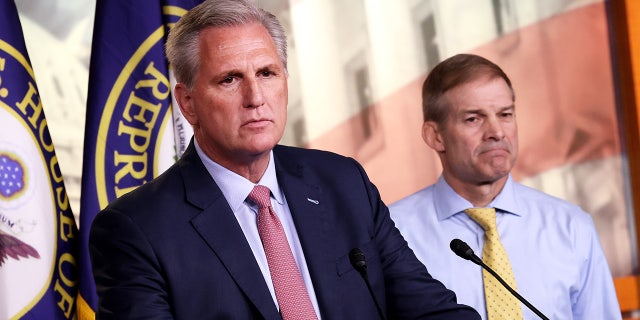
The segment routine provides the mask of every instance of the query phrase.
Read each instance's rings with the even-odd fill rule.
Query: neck
[[[269,153],[267,153],[266,156],[261,157],[250,162],[244,163],[245,164],[232,163],[228,166],[222,165],[226,168],[254,183],[258,183],[266,171],[269,161]]]
[[[454,178],[448,178],[445,173],[444,178],[456,193],[471,203],[475,207],[485,207],[494,200],[497,195],[501,192],[509,176],[505,176],[497,180],[488,182],[478,182],[472,183],[458,180]]]
[[[232,154],[221,152],[217,152],[209,148],[204,147],[200,145],[204,153],[212,160],[223,167],[241,176],[254,183],[258,183],[266,171],[270,160],[270,150],[265,151],[257,154],[250,154],[240,153]]]

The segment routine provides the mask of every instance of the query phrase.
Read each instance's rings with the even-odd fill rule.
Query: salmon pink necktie
[[[258,204],[258,231],[262,241],[267,260],[270,273],[280,310],[283,320],[312,320],[317,318],[300,272],[295,261],[282,226],[271,205],[269,188],[257,184],[247,198]]]

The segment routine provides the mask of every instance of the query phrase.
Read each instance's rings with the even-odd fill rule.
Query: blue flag
[[[171,95],[172,79],[164,52],[164,46],[169,28],[188,10],[201,1],[194,0],[97,0],[90,66],[80,207],[80,252],[79,256],[80,278],[77,304],[78,320],[94,319],[97,305],[97,299],[88,250],[88,239],[91,224],[95,215],[111,201],[151,180],[175,162],[186,148],[192,133],[191,127],[182,117]]]
[[[0,1],[0,319],[71,319],[75,317],[75,299],[78,279],[76,259],[78,232],[67,194],[40,98],[34,75],[23,37],[22,29],[14,1]]]

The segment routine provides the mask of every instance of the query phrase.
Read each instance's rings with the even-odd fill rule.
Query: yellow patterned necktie
[[[483,262],[496,272],[510,287],[517,291],[515,280],[509,260],[505,250],[500,240],[496,225],[496,213],[494,208],[472,208],[464,211],[485,230],[485,239],[482,256]],[[487,314],[489,320],[510,320],[523,319],[522,311],[520,306],[520,302],[505,288],[490,273],[483,269],[483,279],[486,303]]]

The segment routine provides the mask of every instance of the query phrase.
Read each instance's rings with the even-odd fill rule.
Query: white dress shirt
[[[276,306],[278,305],[265,253],[257,227],[257,220],[258,206],[245,200],[256,184],[214,162],[203,151],[194,139],[197,153],[208,171],[219,187],[231,208],[246,238],[265,280]],[[268,167],[258,184],[268,187],[271,191],[271,200],[272,206],[283,227],[294,257],[303,279],[318,319],[321,319],[317,300],[304,255],[294,223],[286,199],[279,186],[276,175],[273,153],[271,151]]]

